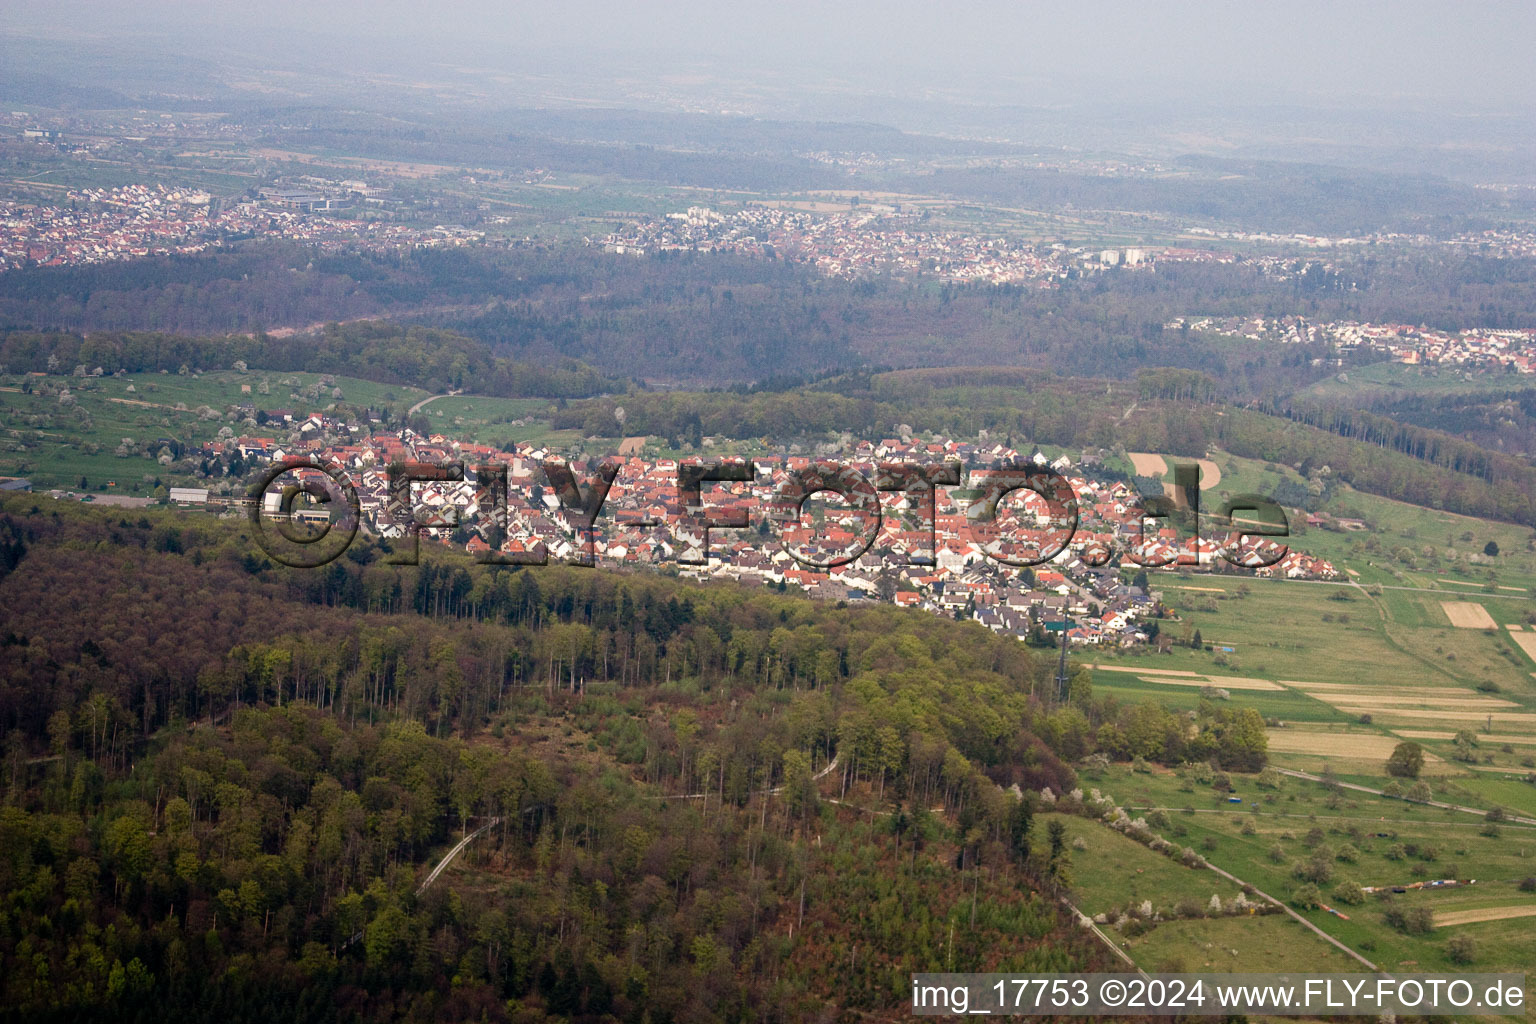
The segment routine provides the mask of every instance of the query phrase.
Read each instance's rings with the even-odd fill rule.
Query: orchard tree
[[[1418,778],[1422,770],[1424,762],[1424,750],[1417,742],[1405,741],[1396,746],[1386,762],[1386,770],[1389,775],[1399,778]]]

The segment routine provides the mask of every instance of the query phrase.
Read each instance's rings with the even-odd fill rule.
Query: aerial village
[[[449,544],[491,561],[493,550],[514,558],[673,570],[691,578],[739,580],[835,601],[883,601],[980,623],[995,631],[1041,642],[1064,631],[1072,644],[1122,646],[1169,643],[1160,633],[1161,597],[1144,572],[1128,583],[1120,569],[1151,566],[1151,580],[1177,569],[1329,580],[1340,575],[1331,563],[1270,539],[1249,537],[1235,550],[1226,534],[1181,537],[1172,524],[1144,516],[1134,482],[1103,478],[1096,452],[1079,458],[1024,455],[1001,444],[907,437],[859,442],[836,459],[874,481],[894,464],[964,466],[961,486],[910,487],[879,494],[880,520],[838,499],[775,518],[789,472],[817,470],[807,455],[755,455],[749,479],[702,484],[696,506],[679,489],[679,460],[641,457],[646,438],[626,438],[616,454],[567,461],[559,451],[529,442],[501,448],[403,430],[374,432],[315,413],[300,418],[279,409],[268,421],[292,441],[252,435],[208,442],[202,454],[213,458],[237,456],[248,466],[317,463],[342,471],[356,488],[363,530],[400,545],[415,531],[423,544]],[[1067,531],[1038,494],[1020,489],[1007,501],[988,500],[988,475],[1026,462],[1058,472],[1077,497],[1076,531]],[[613,464],[612,485],[590,530],[580,502],[562,498],[543,467],[550,463],[569,469],[587,495],[603,461]],[[390,502],[389,466],[396,463],[462,466],[461,478],[412,482],[408,516]],[[266,514],[278,514],[281,483],[325,474],[298,467],[273,481],[264,498]],[[171,496],[175,503],[240,505],[190,487]],[[477,474],[477,467],[505,466],[505,514],[491,473]],[[701,511],[714,521],[742,525],[699,529]],[[997,509],[994,528],[984,518],[990,506]]]

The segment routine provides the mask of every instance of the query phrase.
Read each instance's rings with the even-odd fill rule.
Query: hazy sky
[[[13,31],[138,32],[218,39],[229,45],[291,33],[375,40],[381,52],[407,47],[517,66],[533,51],[593,59],[593,75],[602,75],[603,60],[651,56],[660,62],[710,60],[813,76],[819,73],[924,88],[955,80],[999,91],[999,101],[1021,102],[1020,83],[1049,83],[1052,91],[1100,91],[1119,98],[1202,94],[1213,98],[1348,101],[1358,97],[1448,99],[1498,106],[1536,102],[1530,55],[1536,36],[1536,5],[1522,2],[1238,2],[1034,3],[844,0],[832,3],[610,0],[492,3],[485,0],[278,0],[54,0],[48,3],[0,1],[0,21]]]

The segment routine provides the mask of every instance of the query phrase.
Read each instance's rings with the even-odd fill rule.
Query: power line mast
[[[1068,691],[1067,660],[1068,628],[1069,621],[1064,614],[1063,619],[1059,645],[1060,649],[1059,662],[1056,677],[1056,692],[1058,703],[1066,703]]]

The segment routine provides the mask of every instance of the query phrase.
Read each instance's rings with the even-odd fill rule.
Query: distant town
[[[202,251],[243,238],[277,238],[312,243],[327,251],[355,248],[377,251],[462,244],[482,239],[484,233],[450,225],[426,229],[378,220],[347,219],[328,215],[378,197],[378,191],[362,181],[345,181],[298,188],[260,188],[259,198],[225,204],[199,190],[143,185],[69,191],[67,205],[37,205],[0,201],[0,271],[28,265],[71,266]]]
[[[1491,230],[1438,242],[1426,236],[1380,233],[1355,238],[1182,228],[1185,235],[1275,248],[1244,253],[1196,246],[1104,246],[1022,242],[993,234],[928,228],[929,211],[921,202],[862,202],[851,212],[828,212],[803,209],[823,205],[812,202],[751,203],[742,209],[725,212],[697,206],[659,218],[640,218],[628,227],[585,242],[615,254],[637,257],[670,252],[723,252],[809,263],[828,276],[850,278],[879,274],[934,277],[955,283],[1026,284],[1048,287],[1067,279],[1113,269],[1152,270],[1159,264],[1200,263],[1242,265],[1274,279],[1287,280],[1315,269],[1335,273],[1340,267],[1323,253],[1372,246],[1445,246],[1473,251],[1482,256],[1525,257],[1536,255],[1536,234]]]
[[[1290,343],[1330,342],[1342,354],[1361,348],[1372,348],[1389,353],[1392,361],[1412,365],[1438,365],[1529,374],[1536,371],[1536,329],[1470,329],[1447,331],[1406,324],[1380,324],[1345,321],[1314,322],[1294,317],[1179,317],[1165,324],[1165,329],[1217,333],[1259,341]]]

